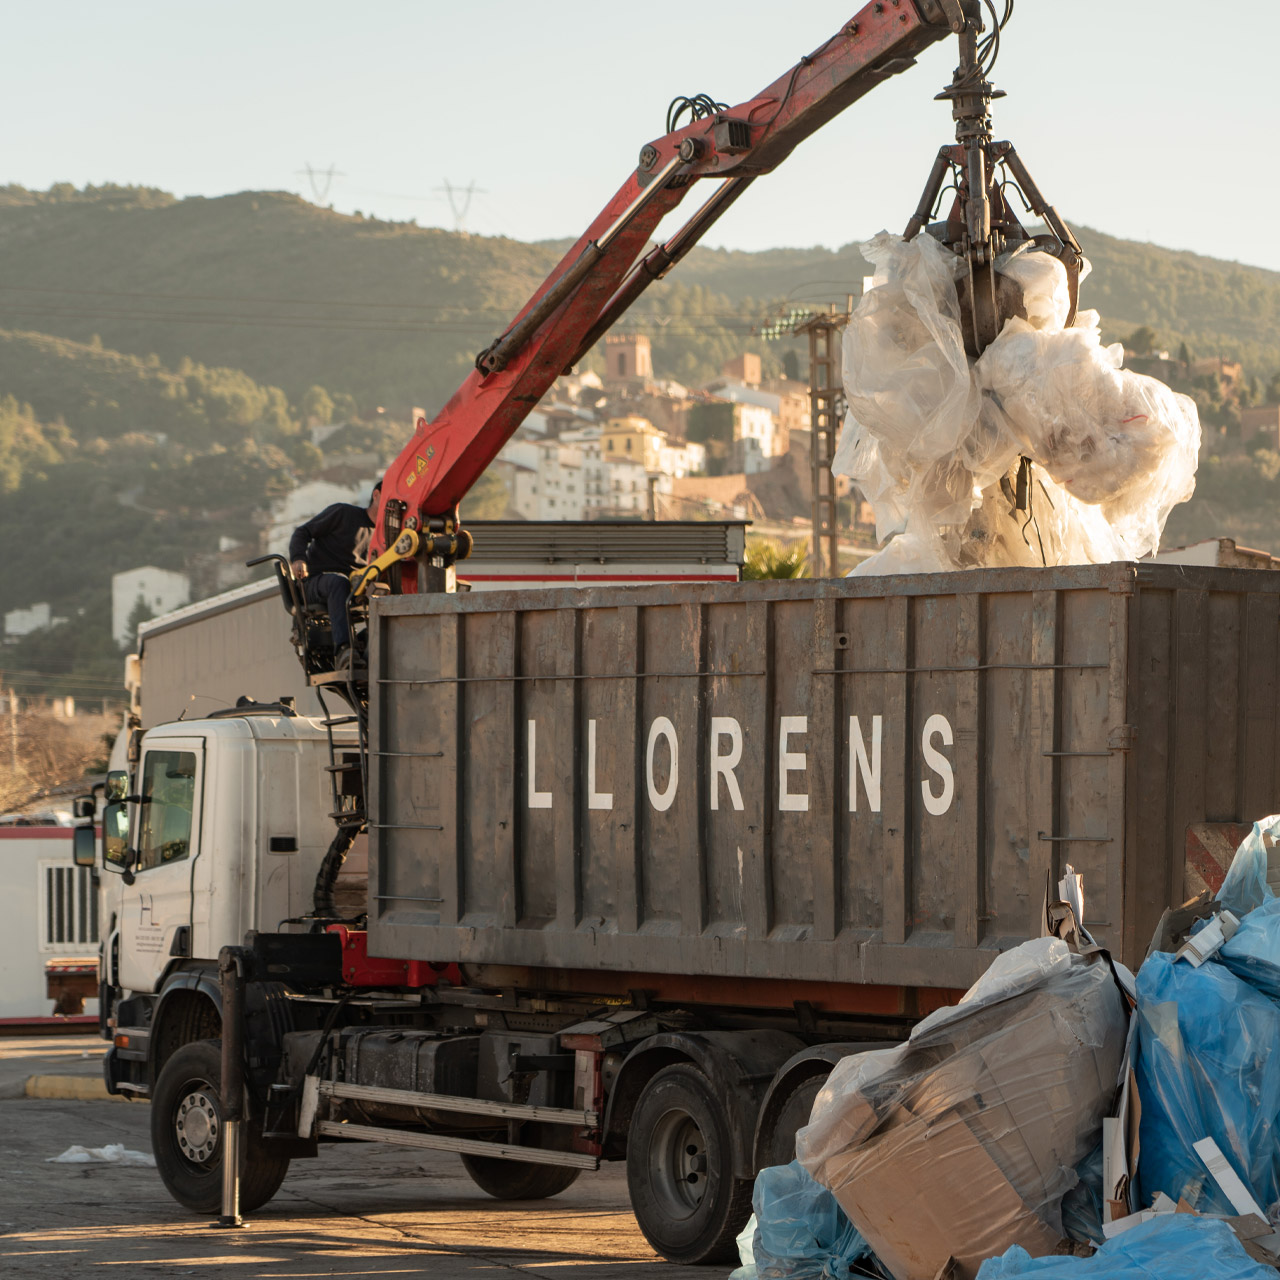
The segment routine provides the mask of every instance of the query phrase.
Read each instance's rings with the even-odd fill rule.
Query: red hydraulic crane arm
[[[476,367],[431,423],[420,419],[408,444],[386,473],[372,554],[382,553],[404,528],[424,532],[453,517],[459,502],[559,375],[578,361],[654,279],[660,278],[686,253],[758,175],[771,171],[805,138],[882,81],[912,65],[917,54],[951,32],[980,21],[978,0],[873,0],[818,49],[752,99],[732,108],[703,116],[641,148],[640,164],[499,338],[477,357]],[[662,218],[675,207],[697,178],[721,178],[714,194],[675,236],[637,261]]]

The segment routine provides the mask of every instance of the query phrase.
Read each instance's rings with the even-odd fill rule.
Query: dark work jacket
[[[310,575],[327,572],[346,574],[366,559],[372,525],[365,508],[345,503],[336,503],[326,508],[294,531],[289,544],[289,558],[291,562],[304,558]]]

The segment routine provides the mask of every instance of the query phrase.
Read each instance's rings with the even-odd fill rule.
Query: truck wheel
[[[808,1124],[814,1101],[827,1079],[825,1072],[802,1081],[793,1088],[777,1112],[760,1159],[761,1167],[790,1164],[796,1158],[796,1136],[799,1130]]]
[[[730,1127],[725,1108],[706,1077],[692,1065],[678,1063],[662,1069],[648,1082],[636,1106],[627,1138],[627,1178],[631,1204],[641,1230],[651,1245],[670,1261],[683,1264],[724,1263],[736,1259],[735,1239],[750,1215],[753,1181],[734,1177]]]
[[[220,1094],[221,1042],[216,1039],[187,1044],[175,1051],[162,1068],[152,1097],[151,1136],[158,1171],[167,1190],[179,1203],[197,1213],[214,1214],[221,1210],[222,1108]],[[242,1128],[244,1159],[240,1197],[241,1210],[249,1213],[267,1203],[279,1188],[289,1168],[289,1159],[273,1152],[261,1139],[252,1120]]]
[[[486,1193],[499,1200],[532,1200],[548,1198],[562,1192],[576,1180],[581,1170],[575,1168],[468,1155],[460,1155],[465,1170],[477,1186]]]

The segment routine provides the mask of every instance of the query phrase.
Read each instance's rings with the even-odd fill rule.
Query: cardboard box
[[[973,1280],[983,1259],[1000,1254],[1016,1242],[1035,1257],[1051,1253],[1061,1244],[1059,1235],[1048,1228],[1014,1191],[977,1138],[959,1116],[948,1116],[933,1124],[904,1112],[901,1121],[863,1146],[863,1152],[872,1156],[877,1173],[851,1181],[836,1192],[837,1199],[896,1280],[932,1280],[951,1258],[957,1280]]]
[[[891,1070],[868,1082],[853,1069],[826,1091],[824,1115],[816,1109],[811,1126],[815,1141],[799,1153],[810,1172],[831,1191],[896,1280],[932,1280],[951,1258],[957,1280],[972,1280],[980,1263],[1017,1243],[1038,1257],[1061,1248],[1061,1198],[1077,1181],[1075,1169],[1100,1140],[1103,1119],[1113,1108],[1128,1029],[1127,1010],[1104,961],[1055,976],[1021,994],[977,1007],[894,1051]],[[857,1128],[865,1132],[868,1099],[874,1092],[882,1123],[863,1141],[847,1144],[845,1114],[862,1118]],[[895,1090],[899,1105],[886,1116],[883,1103]]]

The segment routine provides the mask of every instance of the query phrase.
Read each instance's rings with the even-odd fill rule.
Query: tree
[[[484,472],[468,492],[461,505],[467,518],[478,520],[501,519],[504,515],[509,504],[509,494],[506,484],[497,476],[489,472]]]
[[[338,392],[332,396],[333,413],[330,420],[347,421],[358,419],[359,411],[355,399],[349,394]]]
[[[126,636],[121,648],[126,652],[138,652],[138,631],[141,624],[152,619],[155,615],[140,593],[126,622]]]
[[[1178,359],[1183,366],[1185,370],[1189,370],[1191,359],[1191,354],[1185,341],[1180,344]]]
[[[1155,350],[1158,340],[1158,336],[1155,331],[1148,326],[1143,325],[1131,333],[1126,344],[1135,355],[1146,355]]]
[[[783,367],[784,377],[791,380],[801,380],[799,354],[793,349],[788,349],[783,355]]]
[[[785,546],[776,542],[762,538],[751,540],[747,549],[743,570],[743,579],[748,580],[764,580],[795,579],[809,576],[807,541],[801,538]]]
[[[312,385],[299,401],[299,412],[303,425],[308,428],[316,426],[327,425],[333,421],[335,404],[328,392],[322,386]]]

